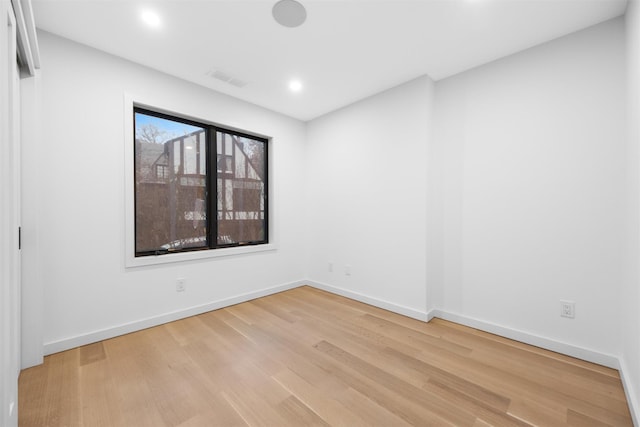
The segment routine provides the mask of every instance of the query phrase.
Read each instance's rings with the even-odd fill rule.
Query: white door
[[[16,27],[11,2],[3,0],[0,3],[1,20],[0,41],[0,212],[0,331],[1,346],[0,355],[2,369],[0,384],[2,395],[0,414],[0,423],[4,426],[17,426],[17,418],[18,380],[20,364],[20,261],[19,238],[20,216],[20,136],[19,76],[16,52]]]

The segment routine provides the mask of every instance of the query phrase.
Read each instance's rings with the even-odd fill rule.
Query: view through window
[[[268,243],[267,192],[267,140],[262,138],[139,108],[134,108],[135,137],[134,151],[135,171],[135,256],[158,255],[172,252]]]

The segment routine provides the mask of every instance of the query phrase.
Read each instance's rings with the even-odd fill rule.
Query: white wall
[[[440,283],[431,283],[435,307],[460,316],[607,355],[618,355],[621,349],[620,320],[620,295],[623,267],[626,170],[625,122],[624,39],[623,19],[616,19],[438,82],[435,93],[435,135],[431,161],[441,164],[441,192],[436,194],[431,208],[441,220],[443,260]],[[560,317],[560,299],[576,302],[576,317],[572,320]]]
[[[623,343],[621,357],[622,371],[625,377],[625,382],[628,399],[634,411],[636,425],[640,425],[640,277],[639,272],[640,264],[640,118],[640,3],[636,0],[630,0],[626,14],[627,98],[628,165],[628,196],[629,207],[628,211],[627,274],[620,297],[624,309],[621,324]]]
[[[30,300],[25,302],[25,310],[30,311],[39,305],[44,307],[42,325],[32,325],[23,348],[37,351],[38,339],[43,339],[46,353],[193,312],[191,308],[200,306],[213,307],[219,302],[236,301],[245,294],[256,295],[263,289],[292,285],[305,276],[303,250],[303,216],[305,127],[303,123],[46,33],[39,33],[42,61],[40,118],[33,114],[31,125],[40,127],[41,138],[31,137],[26,142],[25,152],[38,155],[24,158],[24,168],[34,173],[23,178],[25,232],[37,230],[37,250],[25,251],[24,269],[36,269],[38,273],[25,275],[25,285],[30,291]],[[176,106],[186,106],[201,118],[273,137],[271,199],[276,217],[274,231],[279,249],[274,251],[149,267],[125,269],[124,242],[124,92],[146,98],[173,100]],[[186,293],[175,292],[175,279],[186,278]],[[24,360],[36,360],[38,355],[26,354]]]
[[[21,308],[22,368],[42,363],[43,348],[44,301],[42,274],[40,267],[39,241],[40,237],[39,220],[46,208],[41,204],[40,186],[33,186],[29,192],[22,192],[22,220],[23,228],[21,237],[22,245],[22,258],[28,261],[22,264],[22,274],[21,295],[23,304]],[[39,69],[33,77],[22,79],[20,89],[23,124],[21,131],[22,143],[22,171],[23,181],[40,182],[39,160],[40,152],[37,141],[41,140],[40,125],[41,94],[40,85],[41,74]],[[37,209],[32,208],[37,205]]]
[[[434,102],[433,84],[426,76],[308,123],[308,255],[308,276],[315,285],[414,316],[442,315],[602,363],[615,366],[622,343],[619,293],[624,274],[626,159],[624,106],[624,24],[620,18],[436,83]],[[560,299],[576,302],[576,318],[571,320],[560,317]],[[346,264],[353,268],[350,276],[343,274]]]
[[[427,150],[431,129],[431,111],[433,83],[428,77],[422,77],[312,121],[307,126],[309,167],[307,172],[308,264],[308,277],[316,284],[331,290],[391,308],[412,316],[426,318],[426,222]],[[351,276],[345,275],[344,268],[351,265]],[[328,262],[333,262],[333,273],[328,270]]]

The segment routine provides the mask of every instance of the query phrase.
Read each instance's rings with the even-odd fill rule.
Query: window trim
[[[240,255],[277,250],[276,235],[277,227],[274,227],[273,178],[271,163],[273,158],[272,149],[272,138],[264,133],[256,132],[249,133],[237,126],[222,125],[203,118],[204,114],[200,112],[193,113],[192,108],[182,105],[174,100],[148,99],[124,93],[124,149],[125,171],[124,175],[125,199],[125,268],[145,266]],[[134,167],[135,163],[133,142],[135,133],[133,115],[133,107],[144,109],[204,124],[237,133],[265,139],[267,144],[267,179],[268,191],[265,209],[267,216],[266,226],[268,243],[252,244],[228,247],[224,246],[213,249],[208,248],[192,251],[177,252],[158,255],[136,256],[135,247],[135,210]]]

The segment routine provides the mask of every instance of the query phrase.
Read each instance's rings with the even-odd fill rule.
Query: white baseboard
[[[424,312],[341,288],[315,281],[306,281],[307,285],[349,298],[416,319],[428,322],[435,317],[450,321],[477,329],[521,342],[543,348],[587,361],[616,369],[620,369],[619,359],[615,356],[572,345],[526,332],[439,309],[434,309]]]
[[[635,388],[632,380],[627,373],[629,372],[628,366],[623,356],[619,360],[619,368],[618,368],[629,407],[634,425],[635,426],[640,426],[640,407],[638,407],[639,402],[636,388]]]
[[[425,321],[429,321],[427,313],[404,306],[386,301],[348,290],[323,283],[308,280],[304,283],[310,286],[352,299],[358,301],[399,314],[419,320]]]
[[[542,348],[615,369],[619,369],[619,361],[617,357],[612,355],[606,354],[576,346],[522,331],[466,316],[438,309],[430,310],[431,317],[436,317],[511,339]]]
[[[74,336],[55,341],[49,342],[44,344],[44,354],[48,355],[115,337],[192,316],[273,294],[295,288],[307,283],[304,281],[299,281],[271,287],[204,304],[183,309],[168,313],[123,324],[84,334]]]

